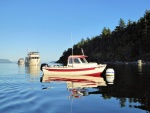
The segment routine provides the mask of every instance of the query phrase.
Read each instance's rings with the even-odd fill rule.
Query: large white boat
[[[25,65],[30,66],[39,66],[40,64],[40,57],[39,52],[29,52],[26,58],[25,59]]]
[[[74,75],[79,75],[94,76],[100,76],[100,75],[104,70],[106,68],[106,64],[98,64],[94,62],[92,63],[88,63],[86,59],[84,59],[88,56],[82,55],[72,55],[68,57],[68,61],[67,66],[48,66],[48,64],[41,64],[41,70],[42,70],[44,74],[53,75],[71,75],[69,76]]]
[[[19,58],[18,63],[18,65],[23,65],[24,63],[24,59],[23,58]]]

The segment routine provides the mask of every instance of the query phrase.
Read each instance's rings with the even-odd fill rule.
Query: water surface
[[[128,65],[124,64],[120,64],[108,65],[107,68],[113,68],[115,71],[115,80],[113,85],[109,85],[105,84],[105,73],[103,73],[104,79],[100,78],[101,77],[96,78],[82,77],[62,77],[60,76],[56,77],[50,76],[52,77],[43,76],[42,72],[40,71],[39,67],[33,67],[19,66],[15,63],[1,63],[0,66],[0,113],[108,113],[112,112],[116,113],[120,112],[125,113],[129,112],[130,113],[141,113],[150,112],[150,69],[150,65],[145,65],[139,66],[134,64]]]

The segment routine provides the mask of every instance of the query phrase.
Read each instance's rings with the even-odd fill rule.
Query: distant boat
[[[24,59],[23,58],[19,58],[18,63],[18,65],[23,65],[24,63]]]
[[[44,74],[53,75],[71,75],[69,76],[74,75],[79,75],[94,76],[100,76],[100,75],[104,70],[106,68],[106,64],[97,64],[96,62],[88,63],[86,59],[84,59],[88,56],[82,55],[72,55],[68,57],[68,62],[67,66],[51,66],[51,67],[44,63],[45,64],[41,64],[41,70],[42,70]]]
[[[30,52],[26,55],[28,56],[25,58],[25,65],[30,66],[39,66],[40,64],[40,57],[39,52]]]

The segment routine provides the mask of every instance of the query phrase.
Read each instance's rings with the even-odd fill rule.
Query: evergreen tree
[[[108,27],[108,30],[105,26],[102,31],[102,36],[107,36],[111,34],[111,31]]]
[[[139,59],[144,60],[150,60],[150,11],[148,10],[147,10],[144,15],[144,16],[139,19],[138,22],[133,22],[129,20],[128,21],[127,26],[124,21],[124,20],[120,18],[119,23],[119,25],[111,32],[109,28],[104,27],[101,33],[101,35],[93,37],[90,39],[88,38],[85,40],[82,38],[80,42],[74,45],[74,54],[81,54],[81,48],[85,49],[84,50],[85,55],[89,56],[88,59],[90,61],[102,62],[103,61],[134,61]],[[72,49],[70,48],[66,51],[65,51],[58,61],[63,63],[63,62],[67,61],[68,56],[71,55],[72,51]]]
[[[119,25],[121,28],[126,28],[126,25],[123,19],[120,18]]]

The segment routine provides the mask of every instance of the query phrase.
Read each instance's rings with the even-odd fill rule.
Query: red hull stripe
[[[102,77],[100,76],[101,72],[98,73],[94,73],[85,75],[86,76],[98,77]]]
[[[62,69],[56,68],[58,69],[45,69],[49,71],[60,72],[72,72],[83,71],[94,70],[96,68],[88,68],[76,69]]]

